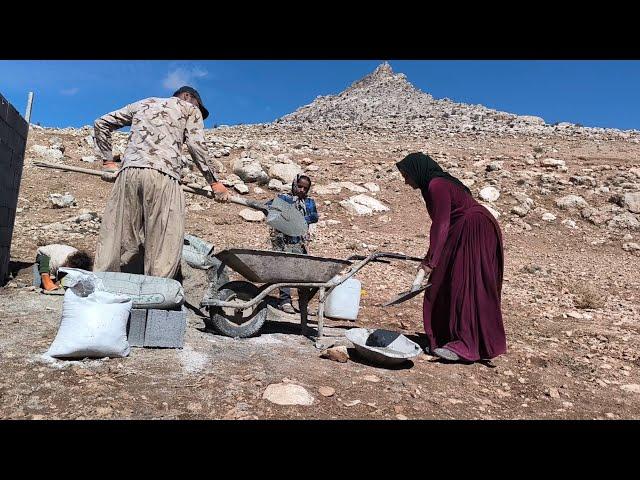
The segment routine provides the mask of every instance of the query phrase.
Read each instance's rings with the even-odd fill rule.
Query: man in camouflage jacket
[[[96,119],[94,126],[96,144],[107,167],[113,162],[112,145],[112,132],[127,125],[131,127],[128,144],[123,155],[122,164],[105,207],[97,248],[94,271],[127,271],[133,273],[143,273],[135,268],[142,263],[145,275],[174,278],[179,270],[184,234],[185,198],[179,182],[180,178],[182,147],[185,143],[196,165],[212,188],[216,201],[228,201],[229,191],[215,178],[214,165],[204,145],[204,121],[209,115],[197,91],[190,87],[182,87],[169,98],[146,98]]]

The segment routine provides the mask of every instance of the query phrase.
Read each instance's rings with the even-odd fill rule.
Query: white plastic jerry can
[[[351,320],[356,320],[360,306],[361,290],[361,282],[355,278],[351,278],[334,288],[328,296],[325,302],[325,316],[332,318]]]

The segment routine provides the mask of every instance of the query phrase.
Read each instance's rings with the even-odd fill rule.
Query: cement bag
[[[85,297],[75,293],[74,288],[68,288],[65,293],[63,304],[62,319],[57,334],[46,355],[53,357],[66,358],[80,358],[125,357],[129,355],[130,347],[127,338],[126,328],[132,305],[131,300],[125,296],[118,296],[104,291],[94,291]]]
[[[97,290],[102,290],[102,282],[91,272],[77,268],[65,267],[60,267],[59,272],[65,274],[61,281],[61,285],[67,289],[71,288],[78,296],[85,297]]]
[[[213,253],[213,244],[207,242],[195,236],[187,234],[184,238],[182,254],[183,258],[187,264],[193,268],[205,270],[213,266],[216,259],[211,256]]]
[[[99,289],[113,294],[129,296],[133,302],[133,308],[144,309],[175,309],[183,304],[185,298],[183,286],[177,281],[172,279],[126,273],[118,272],[92,272],[92,275],[100,281]]]

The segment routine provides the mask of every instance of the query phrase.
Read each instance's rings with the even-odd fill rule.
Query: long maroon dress
[[[473,361],[493,358],[506,352],[506,341],[501,312],[501,295],[504,265],[502,235],[496,219],[465,190],[451,181],[441,178],[433,178],[429,184],[428,191],[423,194],[432,223],[430,234],[430,245],[425,262],[433,269],[429,279],[431,285],[425,292],[423,311],[424,326],[430,349],[444,347],[454,352],[464,360]]]

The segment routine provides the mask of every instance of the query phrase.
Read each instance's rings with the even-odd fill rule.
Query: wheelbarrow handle
[[[389,263],[391,262],[381,259],[385,258],[396,259],[400,260],[415,261],[421,262],[424,260],[423,258],[408,256],[404,254],[389,252],[380,252],[372,255],[370,261],[374,262]],[[360,255],[353,255],[349,257],[348,256],[347,260],[363,260],[369,257]]]
[[[360,255],[352,255],[345,260],[349,261],[358,260],[363,260],[367,258],[366,256]],[[388,260],[385,260],[377,258],[375,258],[370,261],[381,263],[388,264],[392,263]]]

